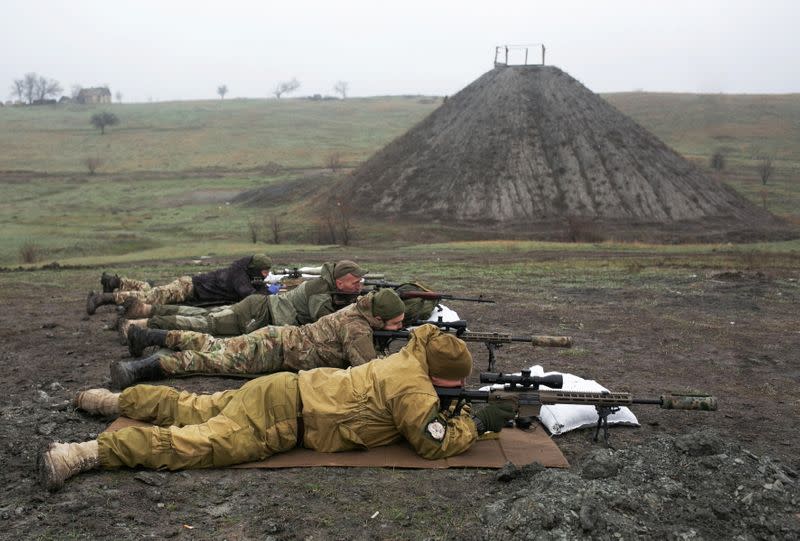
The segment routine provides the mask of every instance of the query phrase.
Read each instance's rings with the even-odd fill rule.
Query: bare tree
[[[349,204],[340,200],[336,204],[337,206],[340,230],[343,245],[349,246],[352,239],[353,224],[352,223],[352,209]]]
[[[101,135],[105,134],[104,133],[105,127],[115,125],[119,123],[119,118],[115,114],[107,112],[100,112],[92,115],[90,122],[93,126],[101,130]]]
[[[94,175],[96,171],[103,163],[102,159],[98,157],[87,157],[84,159],[84,163],[90,175]]]
[[[711,155],[710,161],[710,166],[713,170],[718,172],[723,170],[725,167],[725,157],[722,151],[718,150]]]
[[[11,89],[12,91],[12,95],[16,96],[18,101],[22,102],[25,98],[25,79],[15,79],[12,85]]]
[[[50,96],[55,96],[62,92],[62,88],[56,80],[47,78],[43,76],[39,76],[35,81],[34,86],[34,92],[35,100],[41,101],[46,99]]]
[[[767,156],[760,156],[757,166],[757,169],[762,185],[766,185],[768,181],[774,172],[774,169],[771,157]]]
[[[270,225],[272,236],[272,240],[274,244],[280,244],[281,225],[277,216],[273,214],[270,218]]]
[[[325,164],[328,168],[330,168],[332,172],[336,172],[342,165],[341,153],[337,152],[332,152],[327,156]]]
[[[225,95],[228,93],[228,89],[227,85],[222,85],[218,86],[217,90],[217,94],[219,95],[222,100],[224,100]]]
[[[334,92],[341,95],[342,99],[346,99],[349,85],[347,81],[338,81],[334,86]]]
[[[38,100],[44,100],[51,96],[55,96],[63,90],[58,82],[53,79],[48,79],[33,72],[25,74],[24,78],[14,80],[12,87],[12,94],[17,96],[18,100],[32,104]]]
[[[115,96],[117,103],[122,103],[123,95],[121,91],[116,91]]]
[[[35,98],[35,92],[36,84],[38,77],[36,73],[31,72],[24,75],[24,99],[28,104],[32,104],[32,103]]]
[[[274,96],[279,99],[283,94],[290,93],[296,90],[300,87],[300,83],[295,77],[290,81],[285,81],[278,84],[273,91]]]
[[[256,221],[252,220],[248,222],[248,230],[251,242],[255,244],[258,240],[260,231],[260,226]]]

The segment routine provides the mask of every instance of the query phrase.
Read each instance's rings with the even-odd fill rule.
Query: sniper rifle
[[[403,300],[417,298],[427,300],[434,300],[437,304],[442,300],[450,300],[485,303],[495,303],[494,300],[484,298],[482,295],[478,297],[460,297],[436,291],[418,290],[409,290],[397,291],[400,288],[409,284],[391,283],[380,280],[364,280],[363,285],[367,287],[373,287],[374,290],[385,288],[390,288],[395,289],[398,295]]]
[[[520,375],[486,372],[480,374],[480,383],[502,384],[503,388],[493,389],[486,391],[435,387],[443,410],[458,414],[466,402],[494,402],[511,401],[517,414],[515,425],[520,428],[529,428],[533,416],[538,416],[541,405],[569,404],[594,406],[598,415],[594,441],[598,441],[600,431],[602,427],[604,443],[608,446],[608,416],[618,411],[621,407],[640,404],[645,405],[656,405],[663,409],[717,411],[717,399],[711,395],[674,393],[664,394],[656,398],[635,398],[629,392],[592,392],[560,390],[564,382],[560,374],[544,376],[530,376],[530,370],[522,370]],[[540,385],[551,388],[539,390]]]
[[[496,349],[507,343],[518,342],[528,343],[533,346],[544,347],[557,347],[570,348],[572,344],[572,338],[568,336],[551,336],[547,335],[521,336],[513,336],[507,333],[489,332],[476,332],[468,331],[464,320],[447,322],[439,321],[417,321],[413,325],[431,324],[437,326],[444,331],[453,333],[457,337],[466,342],[482,342],[486,345],[488,352],[488,371],[493,372],[496,362]],[[397,331],[373,330],[373,339],[377,350],[385,354],[393,340],[409,340],[411,331],[407,329],[402,329]]]

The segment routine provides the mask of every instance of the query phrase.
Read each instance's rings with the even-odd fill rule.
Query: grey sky
[[[216,98],[217,85],[227,84],[230,97],[268,97],[278,82],[296,77],[303,86],[293,95],[332,94],[335,81],[347,80],[352,96],[395,94],[453,94],[491,68],[496,44],[545,43],[548,64],[559,66],[595,92],[642,90],[680,92],[768,93],[800,93],[800,33],[797,29],[800,2],[790,0],[532,1],[360,1],[306,0],[301,2],[172,0],[39,0],[3,0],[0,4],[0,96],[8,98],[13,80],[31,71],[58,80],[67,94],[73,85],[92,86],[107,84],[130,101]]]

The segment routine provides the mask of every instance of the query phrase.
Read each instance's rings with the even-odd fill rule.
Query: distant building
[[[94,88],[85,88],[80,90],[75,100],[77,103],[84,104],[111,104],[111,91],[106,87],[96,87]]]

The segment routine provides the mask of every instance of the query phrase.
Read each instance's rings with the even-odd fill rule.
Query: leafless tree
[[[713,170],[718,172],[723,170],[725,167],[725,157],[722,151],[718,150],[711,155],[710,161],[710,166]]]
[[[105,134],[104,133],[105,127],[115,125],[119,123],[119,118],[115,114],[107,112],[100,112],[92,115],[90,122],[93,126],[101,130],[101,135]]]
[[[36,73],[31,72],[24,75],[24,101],[27,101],[28,104],[32,104],[35,98],[36,90],[36,85],[38,78]]]
[[[224,100],[225,95],[228,93],[228,89],[227,85],[222,85],[218,86],[217,90],[217,94],[219,95],[222,100]]]
[[[11,87],[12,91],[12,95],[16,96],[18,101],[22,102],[25,98],[25,79],[15,79]]]
[[[261,227],[255,220],[250,220],[248,223],[248,230],[250,239],[253,244],[258,242],[259,235]]]
[[[43,76],[39,76],[34,83],[34,89],[35,100],[44,100],[51,96],[55,96],[62,92],[62,88],[56,80],[47,78]]]
[[[31,104],[38,100],[44,100],[51,96],[55,96],[62,92],[62,88],[58,82],[53,79],[48,79],[33,72],[25,74],[23,79],[14,80],[12,87],[12,92],[17,96],[19,100]]]
[[[24,263],[35,263],[39,258],[42,252],[42,247],[32,241],[28,240],[21,245],[19,249],[20,260]]]
[[[281,226],[279,219],[275,214],[270,217],[270,226],[272,237],[273,244],[280,244],[280,240]]]
[[[774,168],[773,163],[771,157],[767,156],[760,157],[757,165],[757,169],[762,185],[766,185],[768,181],[774,172]]]
[[[352,221],[352,209],[349,204],[340,200],[336,202],[338,214],[339,223],[342,241],[342,245],[349,246],[352,239],[353,226]]]
[[[277,85],[273,91],[274,96],[279,99],[283,94],[290,93],[296,90],[300,87],[300,83],[295,77],[291,81],[287,81],[281,82]]]
[[[334,86],[334,90],[337,94],[341,95],[342,99],[346,99],[349,85],[347,81],[338,81]]]
[[[336,244],[337,240],[336,221],[333,205],[332,204],[318,221],[317,226],[317,240],[318,244]]]
[[[101,166],[103,162],[101,158],[97,157],[87,157],[84,159],[84,163],[90,175],[94,175],[97,169]]]
[[[121,91],[116,91],[115,96],[117,103],[122,103],[123,95]]]
[[[325,163],[327,167],[331,169],[331,171],[336,172],[342,165],[341,153],[337,152],[331,152],[327,157]]]

